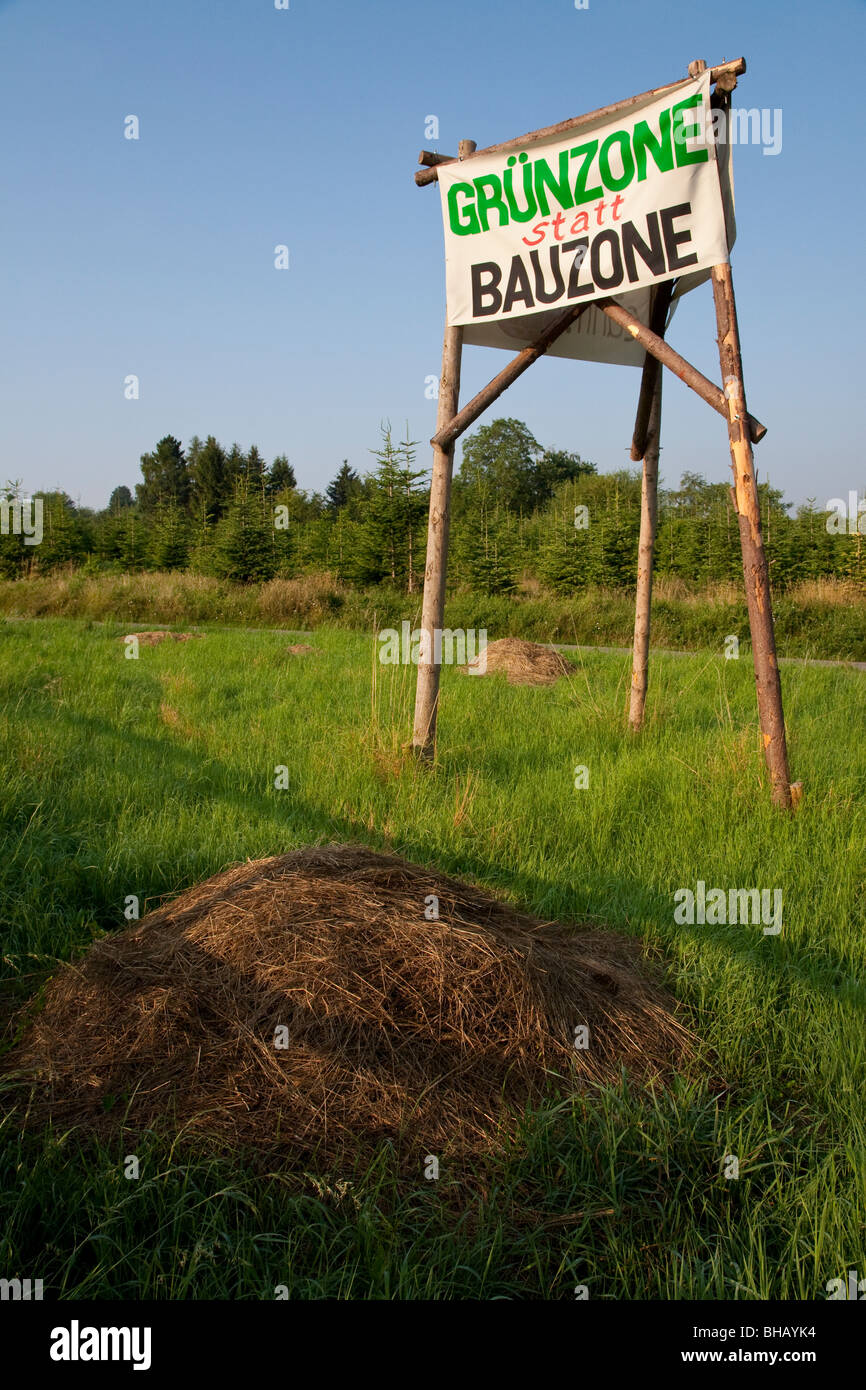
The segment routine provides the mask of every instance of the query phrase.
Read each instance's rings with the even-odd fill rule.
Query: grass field
[[[805,798],[795,817],[773,811],[762,775],[751,664],[706,653],[652,661],[648,727],[638,743],[624,733],[629,659],[593,652],[576,677],[549,688],[521,688],[444,669],[438,764],[428,770],[405,756],[415,668],[377,666],[370,635],[321,628],[310,639],[315,655],[289,657],[285,633],[209,630],[203,640],[143,649],[137,661],[123,659],[122,626],[52,618],[0,624],[4,852],[0,864],[5,1009],[35,994],[55,967],[123,923],[123,899],[136,893],[144,909],[233,863],[321,840],[358,840],[475,880],[539,914],[607,925],[640,937],[669,961],[668,980],[706,1051],[690,1075],[654,1095],[623,1085],[528,1114],[522,1139],[482,1173],[443,1170],[439,1184],[395,1179],[387,1157],[338,1188],[333,1174],[250,1176],[241,1163],[203,1153],[192,1163],[155,1134],[137,1182],[124,1180],[122,1153],[80,1149],[75,1134],[20,1135],[8,1114],[3,1122],[1,1275],[44,1279],[48,1296],[122,1298],[272,1298],[279,1284],[296,1298],[518,1297],[573,1298],[578,1284],[594,1299],[823,1298],[827,1281],[866,1266],[866,1127],[863,1108],[866,881],[866,673],[838,668],[786,667],[784,686],[793,775],[804,780]],[[677,926],[673,893],[700,880],[710,886],[782,889],[784,929],[775,937],[754,926]],[[273,790],[275,765],[289,767],[289,790]],[[739,1157],[739,1179],[723,1177],[724,1155]],[[575,790],[575,765],[589,769],[589,787]]]
[[[235,584],[187,572],[94,573],[74,570],[17,580],[0,580],[0,614],[15,618],[60,617],[145,624],[200,623],[304,629],[337,626],[363,632],[420,620],[420,593],[409,595],[387,584],[360,591],[323,572],[253,584]],[[517,593],[495,595],[461,592],[448,596],[446,622],[453,628],[486,628],[491,638],[509,636],[543,642],[631,647],[634,621],[633,590],[584,587],[563,596],[546,591],[529,578]],[[799,583],[773,597],[778,654],[788,657],[866,661],[866,589],[849,581],[830,578]],[[721,654],[728,634],[737,634],[745,649],[749,631],[743,583],[723,583],[694,587],[675,577],[660,576],[653,585],[653,644],[664,650],[705,648]]]

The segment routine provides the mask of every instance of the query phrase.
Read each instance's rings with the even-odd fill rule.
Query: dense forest
[[[181,569],[244,583],[325,571],[356,587],[386,584],[413,594],[422,587],[429,474],[418,466],[414,441],[397,441],[385,426],[372,466],[362,476],[344,461],[323,494],[300,490],[287,456],[279,455],[269,466],[256,446],[224,448],[213,436],[193,438],[186,449],[169,434],[141,459],[142,480],[134,489],[118,485],[102,512],[79,507],[63,492],[36,493],[43,499],[43,537],[40,545],[28,545],[5,524],[0,535],[0,575],[9,579],[76,566],[90,573]],[[454,484],[449,585],[485,594],[507,594],[529,579],[562,594],[593,585],[617,588],[634,585],[640,510],[640,470],[603,474],[576,453],[543,448],[521,421],[499,418],[467,438]],[[656,570],[696,586],[740,576],[737,522],[727,483],[709,483],[697,472],[686,472],[677,488],[660,490]],[[863,536],[811,502],[795,509],[768,483],[759,484],[764,533],[774,585],[782,589],[803,580],[831,576],[866,583]],[[20,485],[8,483],[7,501],[20,494]]]

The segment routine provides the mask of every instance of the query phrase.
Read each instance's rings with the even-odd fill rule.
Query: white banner
[[[647,323],[653,286],[676,276],[678,295],[705,279],[710,266],[727,261],[733,237],[733,213],[727,162],[717,163],[708,71],[611,117],[604,117],[566,135],[527,141],[512,150],[443,165],[438,169],[445,233],[448,323],[465,326],[464,342],[520,350],[567,308],[611,295]],[[598,309],[591,308],[549,350],[555,355],[641,365],[645,352]]]

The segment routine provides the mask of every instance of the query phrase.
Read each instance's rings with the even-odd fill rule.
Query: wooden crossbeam
[[[641,346],[668,368],[703,399],[727,421],[729,417],[729,408],[723,391],[678,353],[666,342],[615,300],[607,297],[595,301],[598,308],[632,335]],[[752,415],[746,415],[751,441],[757,444],[766,434],[766,427]]]
[[[476,151],[471,158],[520,149],[531,142],[567,134],[597,120],[626,111],[648,100],[662,95],[680,85],[683,79],[673,82],[587,113],[529,133],[520,137],[491,145]],[[746,59],[741,57],[711,68],[710,81],[715,82],[721,78],[727,80],[746,72]],[[417,186],[423,186],[438,181],[438,169],[434,166],[418,170],[414,176]],[[436,163],[454,162],[453,159],[441,158]]]
[[[494,401],[535,361],[546,352],[553,342],[569,329],[590,305],[583,304],[571,308],[557,318],[534,343],[521,350],[501,372],[490,382],[431,439],[432,446],[444,449],[450,446],[483,412]]]
[[[571,326],[590,305],[585,304],[571,308],[554,321],[534,343],[525,348],[443,427],[430,440],[435,448],[448,449],[497,398]],[[614,300],[605,298],[594,301],[597,307],[630,333],[653,359],[666,366],[727,420],[730,413],[723,391],[678,353],[659,335]],[[655,384],[655,374],[645,367],[631,457],[636,461],[644,457],[646,425]],[[753,443],[759,442],[766,433],[766,426],[748,414],[749,433]],[[639,428],[644,436],[641,441],[638,437]],[[640,443],[641,453],[634,452]]]

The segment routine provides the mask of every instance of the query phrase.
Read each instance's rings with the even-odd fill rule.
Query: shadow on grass
[[[156,759],[160,767],[153,777],[163,777],[168,768],[177,771],[178,785],[207,769],[208,780],[215,783],[211,798],[229,806],[247,821],[252,815],[272,824],[274,834],[254,850],[256,857],[264,857],[309,843],[353,841],[376,849],[397,852],[417,863],[502,890],[531,912],[534,904],[568,896],[571,882],[526,872],[483,852],[472,842],[463,843],[457,855],[422,835],[401,833],[395,840],[371,830],[363,819],[337,815],[300,796],[298,780],[284,791],[253,792],[230,766],[209,753],[181,747],[156,736],[118,729],[98,716],[73,715],[62,708],[51,711],[51,722],[65,721],[93,748],[99,740],[120,746],[127,766],[132,761],[139,779]],[[782,989],[794,978],[836,1004],[864,1006],[866,991],[858,980],[859,965],[852,956],[809,948],[805,961],[798,961],[793,947],[779,937],[754,936],[759,928],[718,928],[685,925],[673,927],[671,898],[649,890],[641,879],[616,878],[618,895],[641,903],[641,918],[653,923],[660,938],[667,943],[675,932],[702,944],[710,939]],[[115,917],[106,921],[105,902],[70,903],[71,910],[90,910],[107,930],[118,929]],[[449,759],[444,775],[450,778],[454,770]],[[199,789],[193,788],[190,799],[200,799]],[[225,860],[210,873],[228,866]],[[424,775],[437,777],[435,767]]]

